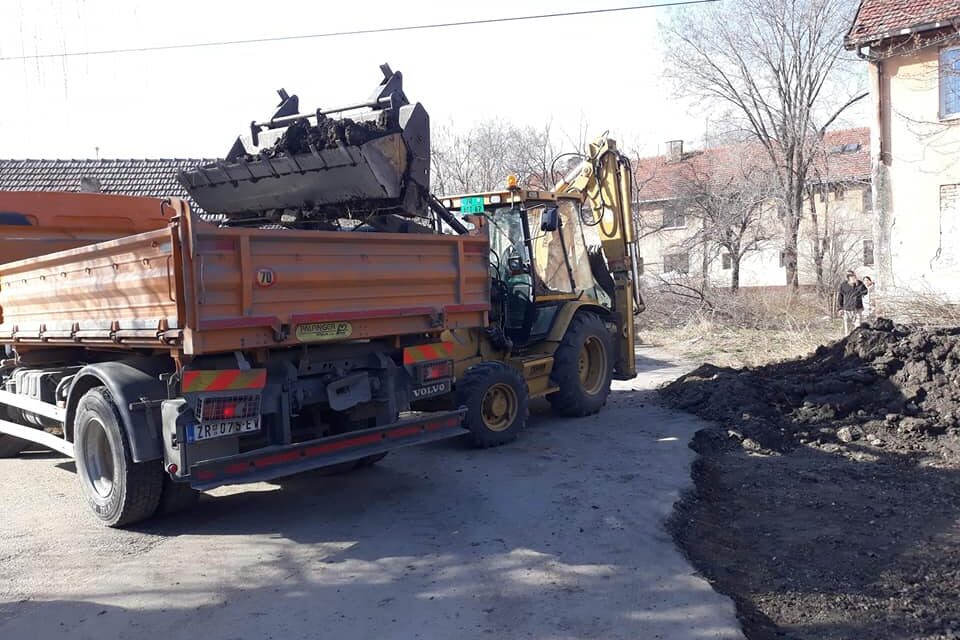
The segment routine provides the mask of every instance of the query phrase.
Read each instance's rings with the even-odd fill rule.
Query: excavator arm
[[[614,369],[620,378],[627,379],[637,376],[634,354],[636,337],[634,316],[645,309],[637,287],[635,266],[636,250],[635,226],[632,211],[632,187],[633,175],[629,161],[617,148],[615,140],[602,136],[588,145],[587,157],[553,188],[557,192],[579,192],[592,211],[596,228],[600,236],[601,246],[615,284],[614,309],[619,327],[619,348]]]

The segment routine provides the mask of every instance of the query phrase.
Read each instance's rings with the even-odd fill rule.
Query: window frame
[[[666,230],[679,229],[683,229],[687,228],[687,218],[685,210],[677,203],[666,203],[662,210],[662,229]],[[671,220],[679,219],[683,224],[668,224],[668,215]]]
[[[682,253],[668,254],[664,254],[662,264],[663,266],[663,274],[674,273],[684,275],[689,275],[690,271],[690,257],[689,252],[680,252]],[[685,269],[681,269],[668,267],[668,262],[674,259],[678,260],[683,258],[682,262],[685,263]]]
[[[943,121],[960,119],[960,69],[950,70],[945,69],[945,57],[953,52],[956,56],[954,64],[960,67],[960,45],[953,45],[940,48],[938,55],[937,79],[938,83],[938,96],[939,106],[938,111],[939,119]],[[955,84],[954,91],[955,110],[948,112],[947,107],[946,92],[949,85],[946,81],[948,74]]]
[[[732,256],[729,252],[721,253],[721,266],[722,270],[732,270]]]

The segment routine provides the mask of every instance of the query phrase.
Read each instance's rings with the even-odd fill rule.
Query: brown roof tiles
[[[952,25],[960,25],[960,0],[862,0],[853,23],[845,38],[846,48],[854,48],[900,35],[920,30],[937,29]]]

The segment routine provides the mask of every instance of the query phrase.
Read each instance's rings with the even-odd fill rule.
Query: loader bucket
[[[384,65],[384,80],[366,103],[306,114],[297,113],[298,99],[281,90],[282,101],[273,117],[265,123],[252,123],[250,134],[240,136],[224,160],[178,173],[178,179],[199,206],[209,213],[241,218],[266,212],[295,211],[306,217],[343,217],[348,212],[388,210],[407,215],[421,215],[429,189],[429,116],[420,104],[408,104],[401,85],[401,76]],[[350,117],[343,117],[344,111],[351,111]]]

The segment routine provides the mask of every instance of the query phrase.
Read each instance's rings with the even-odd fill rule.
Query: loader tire
[[[31,442],[8,435],[0,435],[0,458],[13,458],[18,456]]]
[[[150,517],[156,512],[160,500],[163,483],[162,463],[157,460],[138,463],[132,461],[130,446],[123,428],[118,410],[109,392],[104,387],[96,387],[87,392],[79,401],[76,414],[74,443],[78,476],[82,492],[95,515],[104,524],[111,527],[119,527],[141,521]]]
[[[548,395],[547,399],[555,413],[564,416],[579,417],[597,413],[605,404],[610,392],[614,361],[612,337],[605,324],[595,313],[580,312],[575,315],[554,355],[554,363],[551,378],[558,391]]]
[[[529,397],[526,382],[518,371],[500,362],[484,362],[469,369],[457,386],[457,405],[468,409],[462,426],[470,430],[470,440],[475,446],[484,448],[501,445],[516,439],[525,426],[529,415]]]

